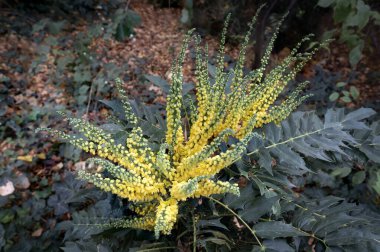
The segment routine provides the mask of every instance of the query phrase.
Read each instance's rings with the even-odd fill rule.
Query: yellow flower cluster
[[[222,40],[214,80],[209,79],[207,48],[203,53],[199,36],[195,36],[196,58],[196,74],[198,81],[196,88],[196,106],[190,117],[190,128],[185,131],[182,121],[183,100],[182,95],[182,66],[189,42],[192,37],[192,30],[186,36],[179,56],[172,68],[172,80],[170,92],[167,98],[167,112],[166,117],[167,129],[165,143],[161,144],[159,151],[153,151],[139,126],[139,120],[134,114],[122,86],[122,82],[118,79],[116,83],[128,122],[133,127],[124,144],[115,144],[112,136],[102,129],[80,119],[68,118],[70,125],[84,135],[84,138],[73,136],[60,131],[45,129],[76,146],[98,157],[88,160],[107,172],[95,173],[85,170],[77,172],[80,178],[90,182],[101,189],[127,199],[131,202],[131,210],[135,211],[137,217],[126,220],[119,220],[109,224],[118,227],[127,227],[154,230],[156,236],[170,233],[177,220],[179,202],[196,197],[209,196],[213,194],[231,193],[239,195],[238,184],[215,180],[214,175],[233,163],[243,154],[248,143],[254,135],[253,130],[271,122],[279,123],[308,96],[298,96],[306,83],[302,84],[281,103],[274,105],[274,103],[286,85],[304,65],[313,53],[299,53],[298,49],[309,37],[303,39],[283,62],[266,74],[270,54],[276,35],[270,42],[262,60],[260,68],[246,75],[243,74],[243,70],[246,50],[256,17],[255,15],[241,49],[240,55],[234,70],[227,73],[224,70],[224,44],[228,18],[222,33]],[[238,140],[236,144],[229,145],[227,151],[220,151],[218,147],[231,136]]]
[[[170,234],[173,227],[176,222],[178,213],[178,204],[177,200],[173,198],[169,198],[168,200],[161,200],[160,203],[157,208],[156,215],[154,231],[155,231],[155,236],[158,237],[161,232],[164,234]]]

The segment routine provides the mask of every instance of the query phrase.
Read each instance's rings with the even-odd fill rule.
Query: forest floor
[[[156,75],[166,78],[170,78],[170,67],[181,45],[183,36],[188,28],[184,27],[180,22],[180,8],[157,8],[142,1],[132,1],[130,7],[140,15],[142,20],[141,25],[135,29],[135,36],[123,42],[98,38],[91,43],[104,63],[114,63],[118,65],[127,63],[130,70],[130,79],[125,83],[129,94],[133,97],[141,96],[147,91],[154,91],[157,97],[153,102],[164,101],[162,94],[158,88],[153,85],[140,85],[141,79],[135,72]],[[53,84],[49,75],[55,70],[46,65],[41,65],[38,74],[32,75],[30,69],[39,46],[31,42],[29,38],[13,33],[7,33],[0,36],[0,80],[6,77],[11,79],[13,83],[22,83],[22,86],[15,85],[9,90],[17,105],[25,101],[33,105],[42,105],[48,100],[53,100],[58,104],[65,104],[64,90],[56,90],[58,86]],[[353,104],[347,104],[350,107],[359,105],[366,101],[379,99],[380,92],[379,75],[371,75],[371,73],[380,71],[380,57],[367,52],[357,69],[358,76],[350,84],[355,85],[360,91],[360,100]],[[340,73],[342,81],[352,72],[348,59],[348,49],[344,46],[334,41],[329,52],[321,51],[307,66],[302,73],[307,77],[312,77],[314,73],[313,66],[318,63],[326,70]],[[188,56],[184,68],[184,76],[186,81],[194,81],[193,73],[194,67],[193,60]],[[218,48],[219,38],[206,36],[203,42],[208,44],[210,55],[215,55]],[[226,44],[226,52],[231,58],[236,59],[239,51],[239,47]],[[283,58],[290,52],[289,48],[284,48],[280,53],[271,56],[275,60]],[[86,29],[87,23],[79,26],[71,33],[76,33],[81,30]],[[8,107],[7,115],[15,113],[15,107]]]

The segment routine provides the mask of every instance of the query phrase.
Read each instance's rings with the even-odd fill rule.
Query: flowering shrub
[[[66,118],[71,126],[79,131],[85,137],[80,137],[51,129],[39,129],[47,131],[97,157],[87,160],[99,167],[96,173],[85,170],[78,171],[78,177],[92,183],[103,191],[110,192],[130,201],[130,209],[136,213],[136,217],[112,221],[107,225],[115,227],[128,227],[154,231],[157,238],[161,234],[169,234],[177,221],[180,202],[192,198],[228,193],[239,195],[239,188],[237,184],[215,179],[216,174],[236,161],[244,154],[248,143],[255,134],[255,130],[271,122],[278,123],[287,117],[307,96],[300,95],[302,89],[307,83],[301,83],[285,100],[275,104],[276,100],[287,84],[305,64],[323,43],[318,45],[312,52],[302,53],[297,52],[301,45],[310,39],[310,35],[303,39],[281,63],[266,74],[270,54],[278,31],[278,25],[262,60],[260,68],[245,74],[243,72],[246,50],[256,18],[255,16],[245,37],[235,68],[229,72],[224,72],[224,46],[228,17],[223,31],[214,81],[209,79],[207,49],[202,51],[200,37],[190,31],[185,37],[179,56],[173,65],[170,93],[167,98],[166,119],[167,130],[165,142],[161,144],[158,151],[153,150],[138,124],[139,118],[135,115],[123,89],[121,80],[117,78],[116,83],[127,120],[134,127],[128,134],[125,144],[116,144],[112,135],[82,119]],[[184,121],[182,89],[183,80],[182,67],[189,42],[193,38],[195,42],[196,54],[196,95],[197,107],[193,108],[189,117]],[[218,148],[222,143],[226,143],[229,138],[237,139],[236,144],[229,144],[227,150],[223,151]]]

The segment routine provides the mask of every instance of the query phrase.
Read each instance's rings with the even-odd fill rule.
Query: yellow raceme
[[[78,171],[78,177],[92,183],[103,191],[110,192],[132,202],[130,208],[138,216],[130,219],[113,221],[109,226],[137,228],[155,231],[157,237],[161,234],[169,234],[174,227],[177,220],[180,202],[192,198],[227,193],[239,194],[238,186],[227,181],[217,181],[214,176],[242,156],[248,143],[252,138],[254,129],[272,122],[278,123],[289,115],[307,96],[299,96],[303,86],[299,88],[281,103],[274,104],[288,82],[293,79],[297,70],[301,69],[311,54],[299,53],[295,49],[285,61],[266,75],[269,56],[274,41],[270,42],[262,61],[262,66],[247,75],[243,75],[244,55],[256,16],[250,25],[250,29],[246,36],[234,71],[227,73],[224,70],[223,54],[226,28],[223,29],[221,46],[214,81],[210,80],[208,73],[208,53],[201,50],[199,36],[195,36],[196,54],[196,74],[198,81],[195,102],[197,106],[193,113],[190,126],[185,135],[182,114],[183,103],[182,96],[182,66],[188,44],[192,36],[191,30],[186,36],[178,60],[173,64],[171,89],[167,99],[166,118],[167,129],[165,141],[157,152],[152,149],[138,124],[139,120],[133,113],[120,80],[116,81],[127,120],[133,127],[124,144],[116,144],[111,135],[102,129],[80,119],[71,118],[67,119],[71,126],[83,134],[84,138],[73,136],[57,130],[44,129],[66,141],[99,158],[95,158],[88,160],[99,166],[101,171],[107,171],[107,177],[102,173],[95,173],[85,170]],[[229,145],[229,149],[223,152],[219,150],[220,143],[227,142],[228,137],[234,137],[239,143]],[[227,87],[227,81],[232,84]]]

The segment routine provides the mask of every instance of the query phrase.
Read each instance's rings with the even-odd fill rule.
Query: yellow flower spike
[[[183,142],[183,135],[181,123],[182,94],[182,84],[183,80],[182,71],[182,65],[184,61],[186,50],[192,34],[193,30],[190,30],[185,37],[179,56],[172,68],[172,83],[169,94],[167,98],[167,105],[166,109],[167,115],[167,126],[166,141],[171,148],[172,156],[176,155],[177,160],[180,155],[175,150],[179,144]]]
[[[194,178],[187,181],[178,182],[174,180],[173,185],[170,191],[170,196],[175,199],[179,201],[184,201],[188,198],[189,198],[193,197],[195,192],[198,188],[198,182],[203,179],[207,178],[207,176],[201,176]]]
[[[227,135],[232,135],[234,132],[230,129],[225,129],[224,131],[220,133],[218,137],[217,137],[209,144],[204,147],[196,153],[193,155],[189,156],[182,161],[177,167],[177,174],[176,179],[179,181],[183,181],[184,178],[183,175],[186,171],[188,171],[192,169],[196,166],[202,161],[211,156],[218,148],[221,143],[226,140]]]
[[[151,213],[155,212],[156,208],[157,210],[158,203],[156,202],[149,202],[147,203],[135,203],[134,205],[130,205],[129,208],[133,211],[137,213],[139,215],[144,216]]]
[[[155,235],[158,240],[160,233],[166,234],[170,234],[171,231],[173,227],[176,222],[178,213],[178,203],[175,199],[171,198],[168,200],[162,200],[159,202],[159,206],[157,208],[154,231],[155,231]]]
[[[209,103],[210,90],[208,84],[208,74],[207,67],[205,64],[208,64],[207,49],[205,51],[205,56],[203,60],[202,57],[202,52],[200,46],[201,40],[200,36],[196,36],[195,38],[196,54],[196,69],[195,73],[198,79],[197,92],[196,94],[198,103],[198,117],[203,117],[206,113]]]
[[[228,182],[218,181],[214,181],[207,179],[200,181],[198,185],[198,189],[194,192],[194,197],[209,196],[215,194],[231,193],[236,195],[239,196],[240,194],[239,188],[237,184],[232,184]]]
[[[158,188],[150,188],[146,190],[143,185],[137,182],[131,182],[123,181],[116,179],[105,178],[98,174],[94,174],[87,172],[81,169],[78,173],[78,177],[84,180],[88,181],[92,183],[96,186],[104,191],[113,193],[123,198],[127,198],[132,201],[148,201],[160,198]]]
[[[133,112],[127,96],[125,91],[122,86],[123,84],[121,79],[120,78],[116,78],[115,81],[116,87],[118,91],[123,107],[126,118],[132,125],[136,125],[138,123],[138,119]]]
[[[231,146],[232,148],[222,153],[209,158],[199,163],[195,168],[190,170],[186,173],[182,175],[182,181],[192,178],[202,176],[211,176],[217,173],[224,168],[230,165],[243,154],[249,141],[256,133],[251,132],[240,142],[235,146]]]
[[[102,225],[106,227],[119,228],[130,228],[147,230],[151,231],[154,230],[155,221],[155,217],[153,216],[148,216],[150,215],[142,217],[137,217],[130,219],[121,219],[110,221],[109,223]]]

